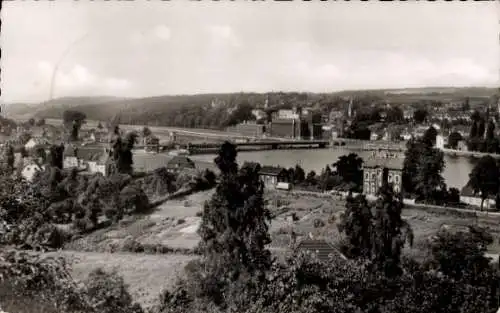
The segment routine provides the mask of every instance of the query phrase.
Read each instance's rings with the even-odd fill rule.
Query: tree
[[[421,152],[417,168],[417,172],[415,178],[415,190],[419,197],[428,201],[433,199],[436,191],[442,191],[447,189],[442,174],[445,165],[443,152],[437,149],[429,148]]]
[[[464,103],[462,105],[461,110],[464,112],[468,112],[470,109],[470,103],[469,103],[470,101],[468,97],[466,99],[465,97]]]
[[[489,141],[493,140],[495,137],[495,124],[491,119],[488,123],[487,129],[486,132],[486,140]]]
[[[5,149],[5,154],[6,164],[9,171],[10,172],[12,172],[14,169],[15,158],[14,149],[12,145],[10,144],[8,144]]]
[[[316,176],[317,176],[315,171],[310,171],[307,175],[305,179],[306,183],[311,186],[313,186],[317,185],[318,181]]]
[[[426,119],[428,115],[428,111],[424,109],[418,109],[414,111],[413,118],[415,122],[420,124],[424,122]]]
[[[55,167],[59,169],[63,169],[63,162],[64,156],[63,158],[64,150],[64,145],[60,144],[62,145],[52,145],[50,148],[50,153],[49,164],[51,167]]]
[[[354,153],[350,153],[349,155],[344,155],[339,157],[338,161],[333,164],[336,169],[337,174],[341,177],[344,182],[347,183],[353,184],[358,188],[362,186],[363,174],[362,165],[364,160],[358,156],[358,155]]]
[[[345,254],[352,258],[360,258],[371,259],[372,253],[372,239],[373,229],[371,208],[363,195],[360,195],[354,198],[350,194],[346,200],[346,209],[341,217],[341,221],[338,226],[339,232],[346,234],[348,245],[343,248]]]
[[[390,187],[387,185],[381,188],[380,196],[375,205],[375,212],[373,226],[373,263],[376,269],[381,270],[388,277],[392,277],[401,274],[401,252],[407,240],[411,246],[413,243],[413,233],[410,226],[406,221],[402,219],[401,215],[403,207],[402,199],[397,199]]]
[[[455,204],[459,204],[460,202],[460,191],[456,188],[450,188],[448,192],[448,197],[447,202],[450,203]]]
[[[493,272],[490,266],[490,259],[484,256],[488,247],[493,241],[493,237],[482,229],[476,226],[468,226],[467,229],[454,231],[449,231],[445,229],[441,229],[434,237],[430,244],[431,259],[427,261],[429,266],[438,270],[448,277],[467,284],[484,286],[491,282]]]
[[[300,165],[296,165],[294,170],[294,174],[293,181],[297,184],[301,184],[305,179],[305,172]]]
[[[477,121],[473,120],[473,123],[472,123],[470,131],[469,136],[470,139],[475,138],[478,136],[478,125]]]
[[[203,261],[205,272],[197,283],[204,288],[204,295],[211,298],[216,304],[223,305],[223,298],[221,293],[227,288],[228,284],[248,275],[257,279],[263,279],[263,275],[271,265],[271,254],[265,247],[270,241],[267,224],[270,218],[270,212],[265,208],[263,198],[263,185],[258,174],[261,165],[253,163],[245,164],[239,172],[236,160],[236,147],[229,142],[225,142],[221,147],[215,161],[220,171],[220,181],[213,196],[204,206],[201,223],[198,233],[201,238],[200,247],[203,252]]]
[[[422,148],[421,142],[413,138],[407,142],[406,147],[405,156],[403,165],[402,178],[402,183],[404,191],[411,194],[415,191],[415,178],[417,174],[420,159],[420,155]]]
[[[496,162],[494,158],[490,156],[483,156],[477,163],[469,175],[469,180],[468,185],[472,188],[475,193],[479,192],[481,197],[481,210],[482,212],[484,201],[491,195],[497,195],[500,186],[499,175],[500,177],[500,172]]]
[[[473,110],[475,111],[471,114],[471,120],[474,122],[478,123],[481,119],[481,115],[477,110]]]
[[[78,137],[79,131],[84,122],[85,122],[86,116],[84,113],[77,111],[69,110],[67,110],[63,112],[63,123],[66,128],[66,129],[70,130],[70,140],[74,141],[78,140]]]
[[[97,126],[97,130],[98,129],[100,130],[104,128],[101,122],[98,122]]]
[[[133,155],[132,151],[137,140],[138,135],[134,132],[128,132],[123,140],[119,134],[117,134],[119,131],[117,127],[115,129],[115,135],[113,140],[112,145],[111,157],[114,162],[114,170],[118,173],[127,174],[131,174],[133,171]]]
[[[482,138],[484,137],[485,131],[485,123],[484,119],[481,119],[479,122],[477,130],[477,137]]]
[[[428,146],[431,147],[435,145],[437,136],[438,134],[436,129],[432,126],[427,129],[422,138],[422,142]]]
[[[327,165],[320,175],[319,180],[320,187],[323,192],[330,189],[329,181],[333,174],[329,166]]]
[[[142,137],[145,138],[151,136],[152,134],[151,130],[147,127],[144,127],[142,130]]]
[[[448,143],[451,149],[457,149],[458,145],[458,144],[463,138],[461,134],[455,131],[451,133],[450,134],[448,138]]]

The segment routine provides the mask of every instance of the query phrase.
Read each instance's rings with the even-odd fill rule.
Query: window
[[[392,174],[389,174],[388,177],[388,182],[392,182],[393,177]]]
[[[396,183],[397,185],[399,182],[399,175],[394,175],[394,180]]]
[[[376,179],[376,173],[372,173],[372,180],[375,181]]]
[[[365,176],[364,174],[365,180],[369,180],[369,172],[367,171],[365,171]]]

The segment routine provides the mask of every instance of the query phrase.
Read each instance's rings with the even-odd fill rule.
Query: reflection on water
[[[334,148],[330,149],[294,150],[278,150],[247,152],[239,152],[237,158],[239,165],[246,161],[252,161],[260,163],[262,165],[280,165],[286,167],[291,167],[299,164],[307,171],[315,170],[319,174],[325,165],[335,163],[339,156],[352,152],[356,153],[363,158],[369,158],[370,151],[355,151],[343,148]],[[473,167],[474,160],[462,157],[453,157],[445,156],[445,167],[443,176],[448,187],[453,187],[461,189],[468,182],[468,176]],[[214,155],[197,155],[190,158],[211,162],[214,160]]]

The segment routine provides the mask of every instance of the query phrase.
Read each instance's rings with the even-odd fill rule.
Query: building
[[[45,146],[50,145],[50,143],[47,139],[38,137],[36,137],[28,140],[28,141],[24,146],[26,150],[31,150],[38,146]]]
[[[444,149],[444,148],[447,143],[447,138],[444,136],[440,134],[439,133],[436,137],[436,141],[435,146],[437,149]]]
[[[192,170],[196,169],[195,163],[189,158],[185,156],[176,156],[169,160],[166,167],[168,172],[174,173],[178,173],[186,169]]]
[[[482,201],[480,193],[475,193],[473,189],[468,185],[467,185],[462,188],[460,195],[460,201],[461,203],[465,203],[473,206],[480,207]],[[485,199],[483,204],[483,208],[487,210],[496,206],[495,195],[491,195],[486,199]]]
[[[268,132],[271,137],[276,137],[289,138],[296,139],[294,138],[300,139],[300,122],[294,119],[274,119],[269,125]]]
[[[151,135],[146,137],[145,137],[143,142],[145,146],[145,151],[150,152],[154,152],[159,153],[160,147],[159,148],[160,142],[159,138],[153,135]]]
[[[21,176],[26,180],[29,182],[32,182],[34,177],[37,172],[42,171],[43,171],[44,167],[43,165],[40,165],[36,162],[33,161],[29,162],[25,162],[23,169],[21,171]]]
[[[259,175],[263,182],[265,187],[271,189],[275,189],[278,183],[289,183],[287,170],[284,168],[272,166],[262,166],[259,172]]]
[[[402,174],[404,158],[401,154],[383,150],[378,152],[374,152],[372,156],[363,162],[363,194],[376,196],[378,193],[380,188],[385,184],[391,184],[393,188],[394,192],[398,193],[402,192]]]
[[[293,109],[283,109],[279,110],[274,114],[274,118],[279,119],[286,119],[290,120],[295,119],[299,119],[301,114],[300,115],[299,109],[295,108]]]
[[[63,157],[63,169],[74,168],[85,169],[90,170],[90,166],[94,171],[103,173],[105,176],[107,173],[105,166],[107,158],[107,151],[101,147],[76,147],[72,145],[67,145],[64,150]],[[95,163],[92,167],[88,162]],[[96,166],[98,162],[101,167]],[[100,168],[104,165],[104,169]]]
[[[253,109],[251,112],[253,116],[254,116],[256,120],[263,120],[267,118],[267,115],[265,111],[260,109]]]
[[[245,122],[227,128],[226,130],[229,132],[232,132],[240,134],[245,136],[262,137],[266,132],[266,126],[261,124],[258,124],[254,122]]]

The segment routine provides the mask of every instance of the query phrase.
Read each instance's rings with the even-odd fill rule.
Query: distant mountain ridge
[[[184,108],[201,107],[209,108],[212,100],[217,99],[221,100],[228,104],[242,99],[253,98],[251,102],[264,101],[267,93],[238,92],[240,93],[177,95],[172,95],[138,98],[128,98],[108,96],[92,97],[67,97],[59,98],[37,104],[25,104],[19,103],[2,105],[2,114],[12,118],[38,117],[60,119],[65,109],[76,109],[86,114],[88,119],[103,120],[111,118],[117,114],[121,114],[133,118],[134,116],[146,114],[151,117],[173,113]],[[446,102],[450,99],[462,99],[466,97],[488,98],[497,92],[498,88],[478,87],[426,87],[420,88],[385,89],[343,91],[327,93],[272,92],[272,94],[284,95],[293,94],[307,94],[312,99],[319,98],[325,95],[344,97],[368,94],[382,97],[394,102],[414,101],[420,99],[442,99]]]

